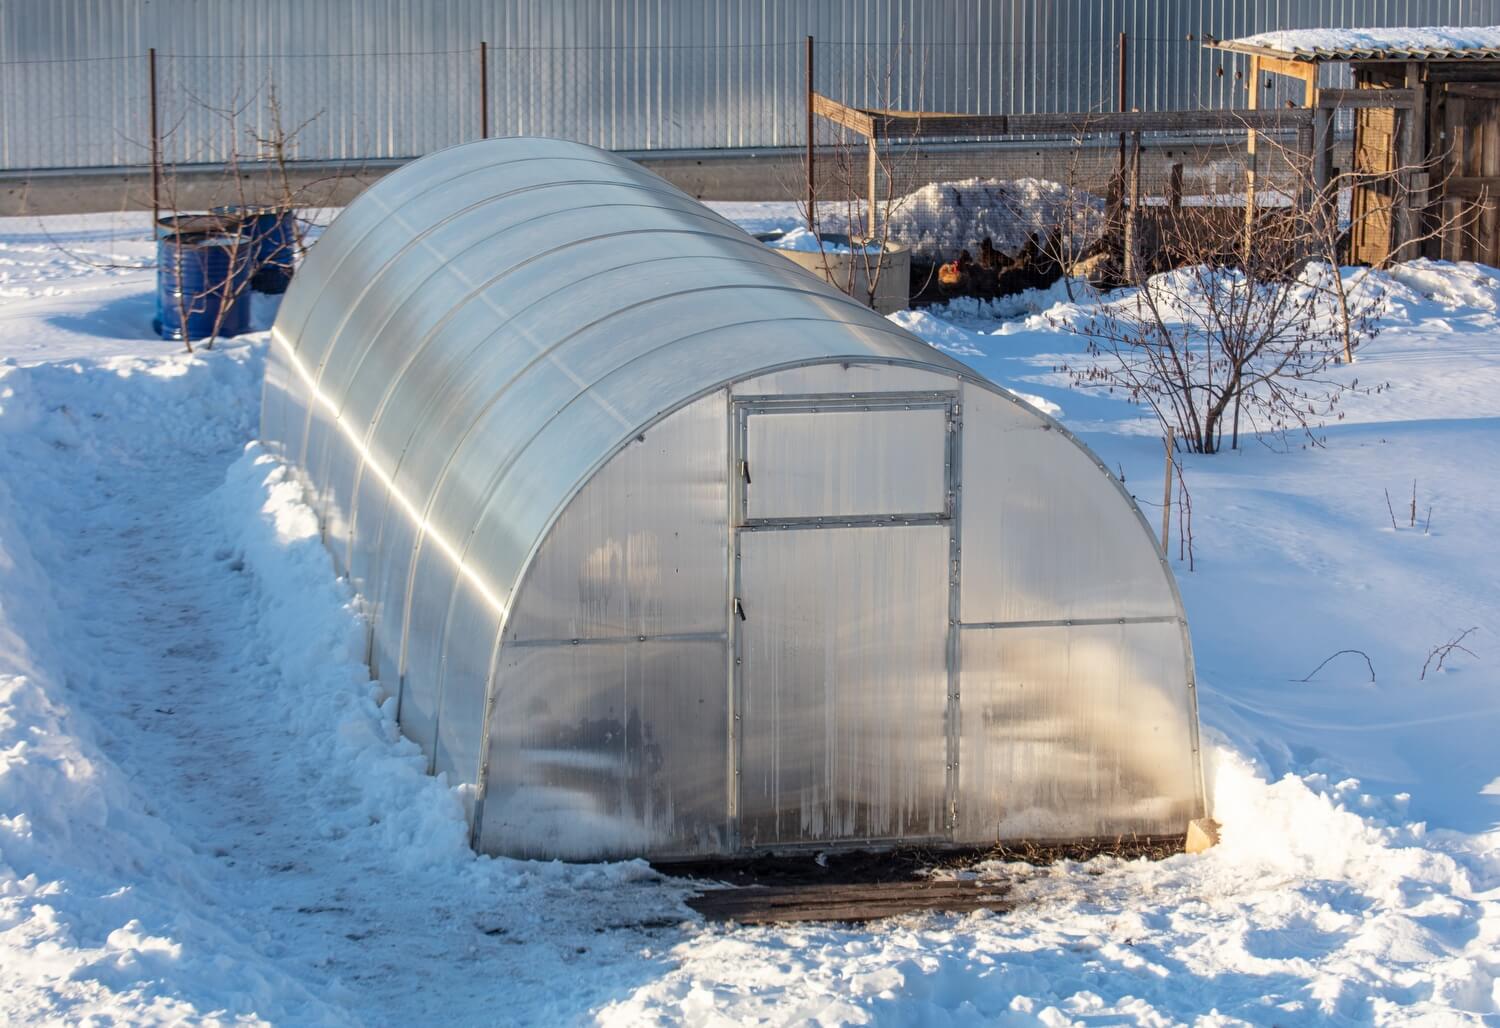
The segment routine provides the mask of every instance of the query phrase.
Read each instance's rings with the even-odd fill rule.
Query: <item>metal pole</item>
[[[162,171],[159,123],[156,57],[156,50],[153,46],[148,52],[149,89],[150,144],[151,148],[153,220],[153,232],[160,217],[161,202],[160,198]]]
[[[1117,110],[1122,113],[1127,112],[1128,96],[1128,34],[1122,31],[1118,36],[1117,71]],[[1126,166],[1126,133],[1120,133],[1118,141],[1118,164],[1120,188],[1121,195],[1124,191],[1124,178]]]
[[[814,207],[815,201],[814,134],[814,36],[808,35],[805,41],[805,88],[806,110],[806,183],[807,219],[809,231],[816,231]]]
[[[487,42],[482,40],[479,45],[479,76],[481,139],[489,139],[488,88]]]

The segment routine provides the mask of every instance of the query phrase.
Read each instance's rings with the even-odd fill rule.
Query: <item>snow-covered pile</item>
[[[361,665],[363,626],[318,539],[318,522],[286,470],[252,443],[265,336],[189,358],[148,336],[150,272],[89,274],[26,236],[35,226],[0,224],[8,253],[0,362],[0,1023],[889,1023],[893,1024],[1488,1023],[1500,1015],[1500,696],[1493,641],[1500,632],[1500,537],[1493,531],[1494,483],[1500,480],[1500,281],[1490,269],[1418,261],[1366,282],[1385,296],[1385,331],[1339,374],[1390,387],[1353,397],[1322,448],[1267,449],[1188,460],[1198,570],[1177,566],[1194,637],[1210,787],[1225,840],[1203,858],[981,868],[1015,880],[1019,907],[1008,915],[913,915],[866,926],[813,925],[740,929],[697,922],[680,903],[687,888],[637,863],[574,865],[475,858],[465,849],[455,790],[429,777]],[[971,302],[896,319],[1067,420],[1145,502],[1162,494],[1160,441],[1121,398],[1075,389],[1057,366],[1080,355],[1082,341],[1057,327],[1094,300],[1034,294],[1021,317]],[[71,227],[71,242],[120,257],[151,246],[143,217],[112,241],[107,220]],[[1471,625],[1470,650],[1421,677],[1430,648]],[[1372,660],[1345,655],[1304,680],[1326,656],[1353,647]],[[1421,511],[1414,527],[1405,513],[1414,477]]]
[[[1240,38],[1226,42],[1277,49],[1311,55],[1320,50],[1357,50],[1406,52],[1427,50],[1452,51],[1483,49],[1500,49],[1500,26],[1478,27],[1392,27],[1370,28],[1319,28],[1273,31]]]
[[[1104,202],[1092,194],[1051,181],[1033,178],[1010,180],[972,178],[964,180],[929,184],[894,201],[888,220],[891,237],[911,249],[914,256],[934,261],[953,261],[965,249],[977,260],[985,239],[1000,253],[1016,257],[1034,235],[1044,243],[1053,232],[1067,232],[1078,250],[1087,247],[1103,229]]]

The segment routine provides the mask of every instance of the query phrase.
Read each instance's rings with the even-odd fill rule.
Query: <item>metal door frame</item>
[[[727,833],[731,852],[740,853],[740,785],[742,760],[743,638],[738,626],[746,616],[741,603],[741,537],[744,532],[784,531],[930,525],[947,525],[949,536],[949,597],[946,655],[947,692],[945,710],[946,749],[944,834],[903,839],[884,838],[833,843],[813,841],[776,845],[775,851],[822,850],[841,845],[952,842],[957,822],[959,722],[959,630],[961,509],[962,405],[959,389],[923,391],[730,396],[729,410],[729,485],[730,567],[727,607],[730,711],[727,786]],[[945,511],[902,515],[865,514],[828,517],[749,518],[746,485],[748,420],[751,416],[781,413],[872,412],[925,409],[947,411],[944,447]]]

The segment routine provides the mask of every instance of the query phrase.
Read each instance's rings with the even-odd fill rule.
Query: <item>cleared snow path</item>
[[[287,1023],[473,1023],[572,1020],[660,971],[642,952],[683,917],[676,890],[638,863],[584,867],[474,859],[467,850],[453,793],[421,773],[420,762],[377,708],[360,663],[360,630],[331,575],[308,513],[274,462],[242,448],[255,414],[259,355],[242,347],[200,359],[6,369],[5,455],[13,510],[49,596],[45,644],[28,631],[39,668],[72,707],[64,722],[102,795],[99,824],[79,826],[76,767],[31,767],[35,813],[74,835],[71,852],[39,837],[32,865],[0,835],[0,861],[19,873],[0,881],[0,940],[26,933],[35,952],[44,941],[57,974],[47,999],[6,988],[0,1020],[97,1013],[137,1020],[247,1014]],[[47,896],[15,897],[14,884],[28,873],[59,878]],[[0,977],[54,977],[39,953],[29,968],[6,960]]]

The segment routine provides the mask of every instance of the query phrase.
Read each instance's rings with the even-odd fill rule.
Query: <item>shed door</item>
[[[1450,226],[1439,248],[1442,259],[1468,260],[1491,264],[1500,263],[1500,197],[1494,183],[1500,178],[1500,83],[1447,83],[1441,97],[1443,134],[1441,154],[1444,165],[1434,179],[1442,184],[1444,203],[1443,212]]]
[[[949,799],[949,624],[956,555],[951,546],[956,497],[951,471],[957,449],[957,406],[954,394],[929,394],[918,398],[855,397],[816,405],[798,400],[747,402],[738,409],[740,467],[735,634],[737,664],[737,820],[741,850],[869,840],[944,838]]]

